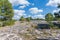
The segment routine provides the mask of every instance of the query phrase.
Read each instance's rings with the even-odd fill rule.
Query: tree
[[[22,16],[21,15],[20,21],[25,21],[26,19]]]
[[[0,0],[0,23],[1,21],[3,25],[2,26],[10,25],[14,24],[14,20],[12,20],[12,18],[14,15],[14,13],[12,5],[8,0]]]
[[[31,21],[32,19],[33,21],[32,17],[29,17]]]
[[[49,14],[46,14],[45,19],[47,21],[53,21],[54,18],[52,14],[51,13],[47,13]]]
[[[32,18],[31,17],[27,17],[26,20],[26,21],[30,21]]]
[[[51,13],[47,13],[49,14],[46,14],[45,19],[49,24],[50,29],[51,28],[54,28],[54,25],[51,21],[55,20],[54,19],[53,15]]]
[[[2,16],[3,21],[12,20],[12,18],[14,14],[13,7],[12,9],[12,4],[7,0],[0,0],[0,16]],[[1,20],[1,19],[0,18],[0,20]]]
[[[58,4],[57,8],[60,8],[60,4]]]
[[[54,13],[56,20],[60,21],[60,10],[59,11]],[[60,9],[60,4],[58,4],[57,8],[59,8]]]

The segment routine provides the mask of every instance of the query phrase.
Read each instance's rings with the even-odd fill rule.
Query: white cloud
[[[31,17],[33,16],[31,15],[25,15],[24,18]]]
[[[35,14],[42,12],[44,11],[35,7],[33,8],[31,8],[29,9],[30,13]]]
[[[26,7],[25,5],[21,6],[18,8],[22,8],[22,9]]]
[[[24,10],[14,10],[14,15],[13,19],[20,19],[21,16],[25,16],[26,15]]]
[[[11,2],[13,6],[21,5],[26,7],[27,6],[30,4],[27,0],[9,0],[10,2],[10,4]]]
[[[45,5],[50,6],[58,6],[56,5],[60,4],[60,0],[49,0],[49,2]]]
[[[44,19],[44,15],[38,14],[40,15],[36,15],[32,16],[33,19],[37,18],[41,18]]]

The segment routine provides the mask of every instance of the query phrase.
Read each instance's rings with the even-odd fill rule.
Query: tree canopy
[[[0,19],[1,21],[1,19],[6,21],[7,20],[11,20],[14,14],[13,7],[12,9],[12,4],[7,0],[0,0],[0,17],[1,15]]]
[[[53,21],[54,18],[52,14],[51,13],[47,13],[49,14],[46,14],[45,19],[47,21]]]
[[[14,20],[12,20],[12,18],[14,15],[14,13],[12,5],[8,0],[0,0],[0,23],[1,21],[0,27],[6,26],[9,25],[13,25],[14,24]],[[1,24],[2,24],[2,25],[1,26]]]
[[[60,10],[59,11],[54,13],[56,20],[60,20]],[[56,7],[59,9],[60,9],[60,5],[60,4]]]

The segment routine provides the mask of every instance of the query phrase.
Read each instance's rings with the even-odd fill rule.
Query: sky
[[[26,19],[26,17],[39,18],[43,18],[44,19],[46,14],[49,13],[55,14],[53,13],[56,12],[60,10],[60,9],[57,9],[57,5],[60,4],[60,1],[58,0],[10,0],[8,1],[12,4],[14,12],[14,16],[13,19],[18,19],[16,20],[20,19],[21,16],[24,16]]]

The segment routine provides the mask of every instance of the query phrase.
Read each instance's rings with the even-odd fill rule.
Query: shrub
[[[50,28],[54,28],[55,27],[53,23],[51,22],[49,22],[49,26]]]
[[[45,20],[48,21],[46,22],[53,21],[54,18],[52,14],[50,13],[49,13],[45,15]]]
[[[26,17],[26,21],[30,22],[28,21],[32,20],[28,17],[27,19]]]
[[[25,21],[26,19],[22,16],[20,19],[20,21]]]
[[[0,27],[2,27],[3,23],[1,21],[0,23]]]
[[[15,21],[13,20],[9,20],[11,21],[5,21],[3,22],[3,26],[9,26],[13,25]]]

